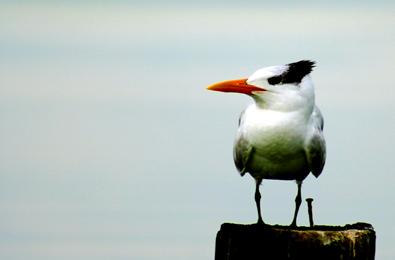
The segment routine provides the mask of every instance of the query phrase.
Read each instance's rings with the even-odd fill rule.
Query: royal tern
[[[207,90],[226,92],[234,92],[246,94],[253,98],[254,102],[243,111],[239,119],[239,124],[234,145],[234,163],[242,176],[248,173],[256,180],[255,195],[255,200],[258,213],[258,223],[263,224],[261,213],[259,187],[263,179],[290,180],[296,180],[297,186],[297,194],[295,200],[295,209],[291,226],[296,226],[297,217],[301,201],[301,188],[303,180],[307,177],[310,172],[316,177],[320,175],[324,167],[326,155],[326,146],[323,134],[323,127],[324,123],[322,115],[315,103],[314,85],[309,74],[315,65],[313,61],[304,60],[284,65],[273,66],[260,69],[247,78],[220,82],[209,86]]]

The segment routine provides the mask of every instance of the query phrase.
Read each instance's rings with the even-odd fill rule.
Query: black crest
[[[268,79],[268,83],[272,85],[281,84],[285,84],[300,83],[304,76],[305,76],[310,73],[315,66],[315,62],[307,60],[302,60],[297,62],[288,64],[288,70],[283,73],[283,74],[269,78]]]

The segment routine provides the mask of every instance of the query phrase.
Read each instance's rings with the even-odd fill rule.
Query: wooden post
[[[295,260],[302,259],[359,260],[373,260],[375,253],[375,232],[372,226],[366,223],[359,223],[343,226],[326,226],[300,227],[292,228],[287,226],[283,226],[257,225],[259,224],[246,225],[223,223],[217,234],[216,243],[215,260],[268,260],[273,259],[278,260],[287,259],[291,259]]]

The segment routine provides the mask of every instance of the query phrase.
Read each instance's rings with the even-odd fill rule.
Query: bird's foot
[[[258,225],[265,225],[265,224],[261,218],[259,218],[257,222]]]
[[[293,228],[297,227],[296,222],[297,221],[293,221],[290,225],[289,227]]]

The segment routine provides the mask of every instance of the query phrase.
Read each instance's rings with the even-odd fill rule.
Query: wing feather
[[[241,175],[242,176],[244,176],[247,171],[248,173],[248,162],[253,152],[253,147],[248,141],[242,133],[240,126],[242,123],[244,116],[244,111],[243,111],[240,116],[239,121],[239,128],[234,145],[233,156],[236,167]]]
[[[323,116],[317,106],[312,115],[313,128],[308,136],[306,144],[305,149],[307,160],[309,164],[311,171],[316,178],[322,173],[325,163],[326,157],[326,145],[325,140],[323,134],[323,129],[324,123]]]
[[[246,175],[244,174],[249,171],[248,166],[248,162],[253,152],[253,147],[243,136],[239,136],[236,140],[235,142],[234,149],[234,160],[236,167],[241,175],[242,176]]]

